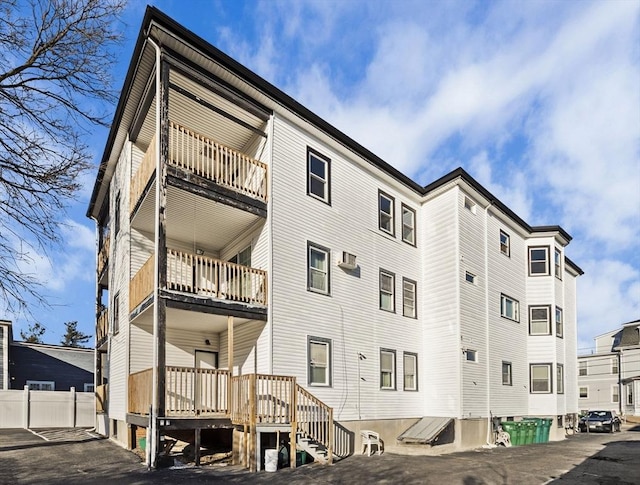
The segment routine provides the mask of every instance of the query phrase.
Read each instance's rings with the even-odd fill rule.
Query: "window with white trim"
[[[476,205],[470,198],[465,196],[464,203],[464,208],[468,210],[474,214],[476,213]]]
[[[307,147],[307,194],[330,205],[330,159]]]
[[[510,256],[510,236],[505,232],[501,230],[500,231],[500,252],[506,256]]]
[[[633,382],[631,383],[626,385],[627,391],[627,405],[633,405],[634,401],[633,392]]]
[[[465,281],[469,283],[474,284],[476,283],[476,276],[468,271],[466,271],[465,274]]]
[[[119,333],[119,317],[120,309],[119,296],[119,292],[113,297],[113,307],[112,334],[115,335]]]
[[[611,359],[611,374],[617,375],[619,372],[618,361],[617,357],[615,357]]]
[[[84,383],[84,392],[94,392],[94,383]]]
[[[556,337],[563,338],[564,323],[563,320],[563,311],[561,308],[557,307],[556,306],[555,313]]]
[[[29,390],[40,391],[55,391],[55,381],[27,380],[26,384]]]
[[[501,294],[501,316],[515,321],[519,322],[519,302],[516,300],[504,294]]]
[[[552,393],[551,364],[530,364],[530,393]]]
[[[588,399],[589,391],[589,390],[588,386],[580,386],[579,389],[579,398],[582,399]]]
[[[391,312],[395,312],[395,274],[381,269],[380,268],[379,277],[379,301],[380,309]]]
[[[403,277],[403,316],[412,318],[416,318],[416,282]]]
[[[550,314],[550,306],[529,306],[529,335],[551,335]]]
[[[555,248],[554,255],[554,259],[555,277],[561,280],[562,278],[562,268],[561,251],[557,248]]]
[[[395,237],[394,211],[395,199],[389,195],[379,190],[378,196],[379,202],[379,229]]]
[[[583,360],[584,361],[579,361],[579,376],[587,376],[588,374],[587,365],[587,361]]]
[[[331,386],[331,340],[319,337],[308,336],[308,383],[312,386]]]
[[[556,384],[557,394],[564,394],[564,365],[562,364],[557,364],[556,368],[557,372],[556,379]]]
[[[612,386],[612,402],[614,403],[618,403],[619,401],[619,387],[617,384]]]
[[[502,361],[502,385],[512,386],[512,362]]]
[[[416,215],[415,211],[404,204],[401,205],[402,215],[402,240],[405,242],[414,246],[416,245],[416,236],[415,232],[416,222]]]
[[[396,386],[395,382],[396,376],[396,354],[395,350],[381,349],[380,352],[380,388],[384,390],[395,390]]]
[[[542,246],[540,247],[529,247],[528,251],[529,253],[529,276],[538,276],[549,275],[549,246]]]
[[[404,388],[405,391],[418,391],[417,376],[417,353],[404,352],[403,357]]]
[[[307,289],[317,293],[330,294],[330,269],[329,265],[330,257],[330,250],[314,243],[308,242],[308,260]]]

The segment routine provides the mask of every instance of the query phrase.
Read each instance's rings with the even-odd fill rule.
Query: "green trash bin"
[[[542,439],[541,443],[545,443],[549,442],[549,438],[550,430],[553,420],[548,418],[543,418],[539,421],[541,421],[541,425],[543,429],[542,435],[541,439]]]
[[[522,444],[522,425],[518,422],[509,421],[505,422],[501,422],[501,425],[504,431],[505,431],[510,435],[510,439],[512,446],[518,446]]]
[[[524,421],[531,422],[535,423],[535,432],[533,440],[533,444],[543,443],[543,437],[544,429],[542,419],[538,418],[524,418]]]
[[[523,444],[528,445],[535,443],[536,431],[538,426],[535,421],[524,421],[522,424],[524,432],[523,431],[524,439]]]

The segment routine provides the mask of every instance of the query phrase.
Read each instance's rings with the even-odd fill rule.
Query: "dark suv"
[[[621,421],[618,416],[610,411],[603,411],[597,410],[595,411],[591,411],[580,419],[579,426],[581,432],[602,431],[612,433],[616,431],[620,431]]]

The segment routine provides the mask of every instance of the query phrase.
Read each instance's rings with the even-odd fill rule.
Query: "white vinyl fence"
[[[91,427],[95,426],[95,397],[93,392],[76,392],[74,388],[69,391],[30,391],[26,385],[24,390],[6,390],[0,391],[0,428]]]

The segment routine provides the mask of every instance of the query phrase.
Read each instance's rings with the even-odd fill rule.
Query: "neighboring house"
[[[148,427],[148,457],[155,465],[161,436],[190,434],[194,440],[213,428],[234,434],[234,451],[245,450],[238,458],[254,470],[261,461],[261,449],[298,432],[292,443],[303,448],[310,439],[330,459],[353,452],[353,437],[362,429],[374,429],[391,446],[396,440],[432,443],[439,437],[411,427],[425,417],[421,430],[453,429],[454,446],[478,446],[493,439],[489,418],[551,417],[561,427],[565,415],[577,413],[576,278],[583,272],[564,255],[571,238],[560,226],[531,227],[460,168],[423,188],[263,79],[152,7],[146,12],[87,211],[98,227],[97,312],[97,395],[103,396],[96,427],[130,448]],[[552,439],[564,438],[564,430],[553,430]]]
[[[53,345],[12,341],[12,323],[3,319],[0,323],[0,354],[2,363],[0,367],[0,390],[23,389],[26,385],[32,390],[68,391],[73,387],[78,392],[93,392],[94,382],[94,349],[75,348]]]
[[[579,405],[582,412],[591,409],[601,409],[612,410],[627,416],[640,416],[640,408],[635,397],[640,394],[640,319],[624,324],[620,328],[595,337],[596,350],[593,354],[578,356],[578,366],[579,372],[578,383]]]

